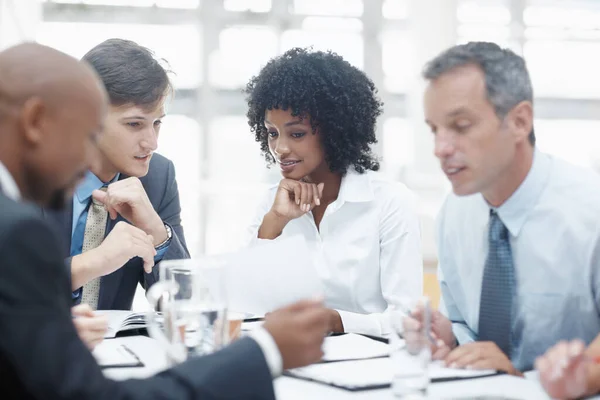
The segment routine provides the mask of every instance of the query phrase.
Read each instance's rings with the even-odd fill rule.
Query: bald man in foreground
[[[105,378],[92,355],[77,335],[70,315],[71,287],[55,237],[36,209],[25,202],[30,201],[48,207],[61,208],[72,195],[75,185],[82,177],[95,150],[95,143],[101,132],[107,101],[105,92],[92,70],[71,57],[50,48],[34,44],[23,44],[0,53],[0,255],[0,376],[3,396],[21,399],[204,399],[274,399],[272,379],[284,369],[306,365],[320,359],[322,342],[328,326],[328,314],[319,302],[307,301],[273,312],[266,320],[263,328],[212,355],[191,360],[149,379],[115,382]],[[152,238],[141,231],[135,240],[152,242]]]

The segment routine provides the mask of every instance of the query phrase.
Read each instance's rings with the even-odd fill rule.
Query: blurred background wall
[[[421,101],[424,84],[418,75],[424,63],[446,47],[472,40],[489,40],[511,48],[526,58],[534,84],[536,129],[539,148],[581,165],[600,171],[600,0],[80,0],[0,0],[0,49],[23,40],[36,40],[79,58],[100,41],[113,37],[128,38],[154,50],[158,57],[168,60],[177,91],[170,102],[159,140],[159,152],[172,159],[176,165],[187,242],[193,255],[221,253],[235,250],[244,242],[245,230],[266,188],[279,180],[278,170],[267,169],[245,119],[245,101],[240,89],[271,58],[292,47],[312,45],[317,50],[333,50],[367,73],[378,87],[386,109],[379,121],[377,153],[382,157],[382,172],[392,179],[404,182],[419,195],[426,272],[435,273],[434,218],[449,187],[433,155],[432,136],[423,121]],[[427,282],[434,283],[434,275],[428,275]]]

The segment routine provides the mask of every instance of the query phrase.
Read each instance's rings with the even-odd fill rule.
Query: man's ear
[[[22,106],[20,111],[18,120],[22,131],[24,134],[24,139],[30,144],[34,146],[38,144],[44,139],[43,134],[43,127],[48,111],[47,107],[40,97],[33,97],[26,100]]]
[[[522,101],[514,107],[509,113],[509,119],[511,126],[511,130],[513,133],[517,142],[528,141],[529,135],[533,128],[533,104],[529,101]]]

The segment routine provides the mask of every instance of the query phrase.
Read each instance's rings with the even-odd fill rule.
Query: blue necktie
[[[511,339],[511,332],[513,317],[513,301],[515,294],[515,278],[512,254],[509,238],[509,233],[495,211],[491,210],[490,215],[488,243],[489,247],[483,275],[479,315],[479,325],[478,332],[480,341],[493,341],[510,359],[512,350]]]

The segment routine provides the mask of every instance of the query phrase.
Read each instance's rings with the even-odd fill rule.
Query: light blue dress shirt
[[[513,325],[513,344],[512,363],[520,370],[531,369],[536,358],[560,340],[579,338],[589,344],[600,332],[600,176],[591,170],[580,168],[536,150],[532,167],[523,183],[503,205],[495,210],[509,231],[517,284]],[[479,310],[483,272],[488,249],[487,239],[490,207],[481,194],[462,197],[451,194],[447,198],[438,218],[437,232],[439,267],[438,275],[442,294],[440,309],[453,323],[454,334],[461,344],[477,340]]]
[[[82,183],[77,188],[73,197],[73,209],[72,232],[70,255],[75,256],[81,254],[82,250],[86,220],[90,203],[90,199],[93,191],[99,189],[105,185],[97,176],[90,171],[88,171]],[[157,264],[163,257],[169,247],[168,245],[158,250],[154,260]],[[120,175],[118,173],[107,185],[117,181]],[[78,297],[81,289],[73,292],[74,298]]]

